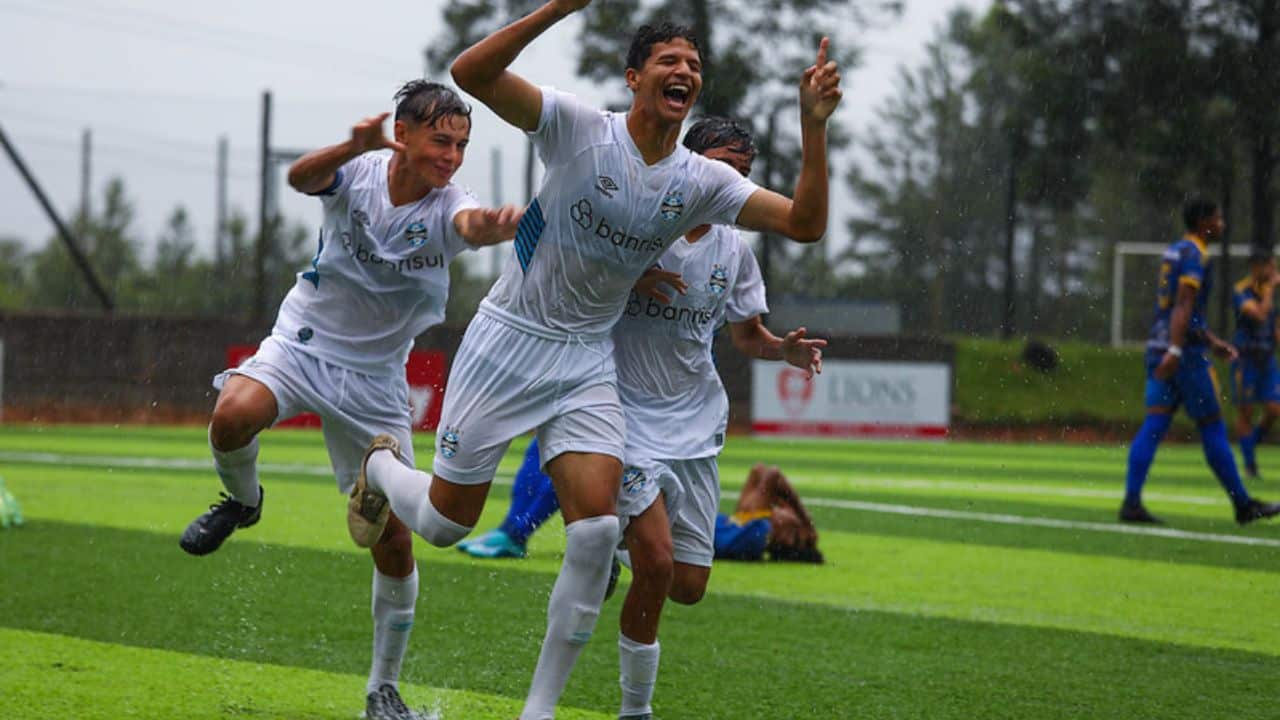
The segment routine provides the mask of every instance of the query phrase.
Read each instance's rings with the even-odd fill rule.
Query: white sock
[[[566,525],[566,546],[563,564],[549,600],[547,629],[526,702],[519,720],[548,720],[554,717],[554,708],[566,684],[576,658],[594,630],[607,585],[613,550],[618,541],[618,521],[616,516],[609,515],[582,519]]]
[[[256,466],[259,448],[256,435],[245,447],[229,451],[219,451],[210,443],[210,449],[213,457],[215,469],[228,493],[245,506],[256,507],[260,499],[260,490]]]
[[[620,684],[622,691],[622,701],[619,716],[641,715],[652,713],[651,703],[659,666],[660,646],[656,640],[653,644],[645,644],[634,641],[620,633],[619,638]]]
[[[439,547],[448,547],[465,537],[473,528],[456,523],[443,515],[430,503],[429,492],[432,478],[430,474],[407,467],[389,451],[379,451],[372,454],[366,463],[366,477],[371,487],[387,497],[393,511],[398,518],[430,543]]]
[[[419,586],[419,578],[416,566],[409,576],[402,578],[395,578],[382,574],[375,566],[372,587],[372,613],[374,621],[374,636],[372,665],[367,685],[367,692],[372,692],[386,683],[398,687],[398,678],[413,624],[415,607]]]

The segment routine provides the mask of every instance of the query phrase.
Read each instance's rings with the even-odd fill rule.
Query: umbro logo
[[[613,198],[615,193],[620,189],[616,182],[611,178],[603,175],[598,177],[596,187],[599,191],[609,198]]]

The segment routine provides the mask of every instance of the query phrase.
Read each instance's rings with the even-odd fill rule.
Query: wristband
[[[1176,345],[1170,345],[1166,351],[1167,354],[1172,355],[1179,358],[1183,355],[1183,351],[1181,347]]]

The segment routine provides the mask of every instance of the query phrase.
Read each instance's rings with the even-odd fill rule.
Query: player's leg
[[[414,622],[416,603],[419,591],[419,577],[412,553],[412,533],[405,525],[392,514],[381,539],[370,549],[374,562],[371,608],[374,628],[372,663],[366,685],[366,717],[370,720],[387,720],[418,717],[404,705],[399,693],[398,679]]]
[[[566,534],[565,558],[549,599],[547,629],[520,720],[545,720],[554,717],[554,710],[578,655],[593,633],[608,582],[614,549],[619,540],[619,528],[615,510],[622,471],[620,430],[604,444],[613,446],[612,454],[578,451],[556,452],[566,443],[548,442],[545,426],[539,435],[544,459],[553,455],[546,465],[560,499]],[[621,413],[614,394],[612,418],[603,424],[585,423],[607,433],[622,427]]]
[[[190,523],[180,539],[180,546],[191,555],[204,555],[216,551],[235,529],[250,527],[260,519],[263,494],[257,474],[258,443],[257,435],[272,424],[281,413],[291,414],[292,399],[296,393],[290,378],[293,359],[282,347],[268,339],[264,341],[255,355],[238,368],[219,375],[214,382],[220,391],[209,425],[209,443],[215,469],[225,489],[225,498]]]
[[[479,537],[459,543],[457,547],[473,557],[486,558],[525,557],[528,538],[560,508],[550,477],[542,472],[538,445],[535,438],[528,446],[521,466],[516,474],[511,494],[511,501],[506,516],[498,528]]]
[[[659,666],[660,648],[657,637],[660,617],[664,603],[671,589],[673,574],[673,553],[669,516],[661,493],[638,515],[628,518],[624,538],[631,562],[632,581],[623,602],[620,617],[619,651],[621,702],[619,716],[623,718],[646,717],[652,712],[651,704]]]
[[[1237,409],[1235,424],[1235,428],[1247,476],[1253,477],[1257,474],[1256,451],[1256,428],[1253,423],[1254,407],[1258,399],[1255,392],[1257,378],[1251,362],[1241,357],[1232,362],[1231,372],[1232,384],[1232,397]]]
[[[1218,399],[1217,383],[1211,366],[1193,365],[1179,368],[1175,379],[1185,400],[1188,413],[1198,424],[1205,458],[1233,505],[1237,522],[1243,524],[1280,514],[1280,505],[1268,504],[1251,497],[1242,482],[1228,438]]]
[[[715,457],[670,461],[682,489],[679,504],[672,511],[671,531],[674,563],[669,599],[684,605],[696,604],[704,597],[715,552],[715,542],[720,494],[719,467]],[[763,490],[766,483],[764,466],[756,466],[761,472],[751,471],[758,479],[748,481],[754,492],[757,488]],[[748,499],[749,504],[756,501]]]
[[[1141,495],[1152,463],[1159,445],[1165,436],[1172,422],[1172,413],[1179,403],[1178,391],[1172,381],[1160,381],[1150,374],[1153,368],[1149,367],[1144,396],[1147,414],[1129,449],[1124,500],[1119,512],[1119,519],[1124,522],[1161,523],[1159,519],[1148,512],[1142,502]]]
[[[1277,365],[1275,357],[1269,357],[1267,362],[1259,374],[1255,388],[1257,402],[1263,403],[1263,412],[1261,420],[1253,431],[1251,439],[1256,452],[1256,448],[1269,433],[1276,420],[1280,415],[1280,369]],[[1258,472],[1255,460],[1254,472],[1250,476],[1254,478],[1258,478]]]

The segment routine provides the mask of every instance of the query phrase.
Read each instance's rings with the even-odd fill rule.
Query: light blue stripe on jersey
[[[540,237],[545,227],[545,220],[538,199],[535,198],[525,212],[518,226],[514,243],[516,251],[522,270],[527,271]]]

